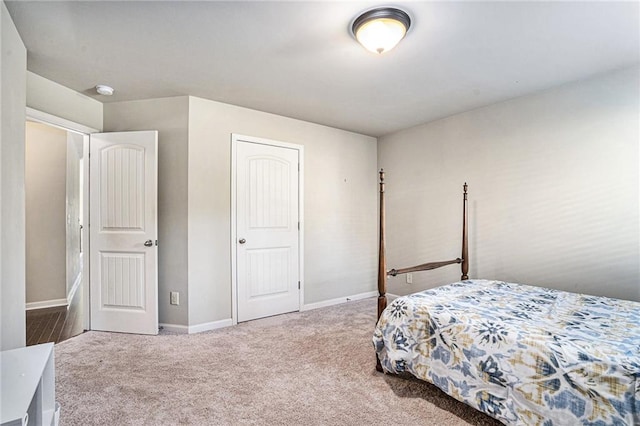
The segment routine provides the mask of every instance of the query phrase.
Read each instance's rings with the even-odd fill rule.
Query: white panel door
[[[90,257],[91,329],[142,334],[158,334],[157,255],[157,131],[92,134],[90,140]]]
[[[237,310],[238,322],[299,310],[300,306],[299,297],[299,179],[298,172],[299,150],[242,141],[238,141],[236,148],[236,254]]]

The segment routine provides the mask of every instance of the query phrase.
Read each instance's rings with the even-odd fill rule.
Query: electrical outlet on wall
[[[407,273],[406,276],[406,283],[408,284],[412,284],[413,282],[412,275],[411,273]]]
[[[179,292],[176,292],[172,291],[171,293],[170,291],[170,304],[173,305],[179,305]]]

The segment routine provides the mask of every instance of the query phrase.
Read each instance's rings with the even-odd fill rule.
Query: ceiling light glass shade
[[[352,26],[352,32],[360,44],[368,50],[375,53],[384,53],[395,47],[404,37],[410,26],[410,18],[404,11],[393,8],[378,8],[366,12],[359,16],[354,22]]]

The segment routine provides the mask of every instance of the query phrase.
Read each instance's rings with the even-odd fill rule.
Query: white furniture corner
[[[0,425],[24,425],[49,426],[58,424],[59,414],[59,407],[55,401],[54,343],[48,343],[0,352],[1,391],[0,398]]]

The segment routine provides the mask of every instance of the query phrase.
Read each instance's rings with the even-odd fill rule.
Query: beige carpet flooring
[[[498,422],[447,396],[432,385],[412,379],[376,373],[371,339],[376,307],[375,298],[299,313],[283,315],[241,324],[237,326],[194,335],[161,334],[157,337],[98,332],[88,332],[56,345],[56,398],[61,404],[61,425],[238,425],[242,424],[289,425],[498,425]]]

